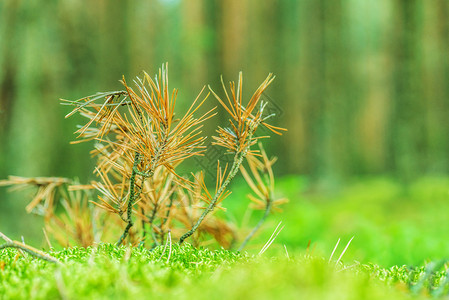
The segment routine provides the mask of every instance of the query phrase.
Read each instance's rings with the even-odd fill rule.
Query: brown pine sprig
[[[213,211],[217,204],[225,193],[227,187],[232,180],[237,174],[242,163],[247,154],[251,152],[251,146],[256,143],[259,138],[255,136],[255,132],[260,124],[264,125],[273,132],[278,134],[285,129],[269,125],[264,121],[270,116],[264,117],[263,114],[266,104],[261,102],[258,109],[256,109],[260,101],[261,95],[273,80],[274,78],[271,73],[267,77],[262,83],[245,106],[243,104],[242,87],[243,89],[243,79],[242,72],[240,72],[238,81],[237,90],[234,82],[230,82],[230,90],[231,96],[230,98],[222,79],[222,83],[228,104],[227,104],[209,87],[211,91],[230,116],[229,122],[231,126],[230,128],[218,128],[218,136],[213,137],[215,145],[223,146],[229,153],[233,153],[234,157],[232,165],[224,181],[222,176],[217,176],[217,187],[215,195],[211,197],[208,206],[198,220],[189,231],[180,238],[179,243],[181,244],[197,230],[201,223],[208,214]],[[216,172],[220,172],[220,168],[218,167]]]
[[[219,102],[230,115],[229,127],[219,127],[213,143],[223,147],[235,157],[229,168],[217,165],[217,180],[214,191],[209,190],[201,173],[194,176],[194,183],[176,173],[177,166],[190,157],[203,154],[206,149],[201,131],[203,122],[215,114],[214,108],[198,118],[194,116],[207,98],[202,96],[204,88],[184,115],[175,116],[176,90],[169,93],[167,68],[165,64],[153,80],[146,72],[141,79],[137,78],[132,88],[123,80],[124,90],[97,94],[74,101],[63,101],[76,107],[66,117],[77,113],[86,118],[86,122],[76,131],[78,141],[96,140],[95,147],[90,153],[97,158],[97,165],[95,169],[98,179],[87,185],[71,187],[68,193],[64,183],[53,180],[36,184],[39,192],[28,208],[34,212],[41,211],[46,217],[46,228],[60,244],[67,245],[79,244],[84,246],[92,243],[107,231],[122,230],[117,246],[127,239],[134,245],[145,242],[146,236],[151,235],[155,245],[163,242],[166,233],[180,238],[180,244],[191,235],[197,243],[205,234],[209,234],[224,247],[230,247],[236,239],[235,228],[210,213],[216,208],[225,209],[220,204],[230,193],[227,188],[240,169],[243,161],[259,154],[250,148],[262,137],[255,135],[259,126],[264,126],[278,135],[284,130],[266,123],[269,116],[264,116],[264,110],[267,104],[260,101],[261,95],[274,78],[270,74],[245,105],[242,96],[242,74],[239,74],[238,84],[230,83],[231,91],[224,90],[227,98],[223,101],[212,91]],[[266,208],[266,191],[259,182],[260,178],[252,177],[252,186],[259,190],[251,198],[258,208]],[[84,198],[90,195],[90,190],[98,194],[94,207]],[[62,204],[62,214],[53,214],[55,202]],[[132,230],[136,216],[142,226]],[[85,196],[80,201],[75,195],[74,190]],[[193,228],[183,235],[182,226]],[[255,166],[263,161],[253,160]],[[93,226],[85,226],[90,219]],[[251,172],[259,168],[250,166]],[[123,221],[127,225],[123,231]],[[98,230],[97,225],[103,226]]]
[[[76,100],[72,101],[73,100],[60,99],[63,105],[71,105],[76,107],[64,117],[67,118],[77,113],[90,120],[76,131],[78,139],[83,138],[79,141],[73,142],[74,143],[88,141],[104,135],[110,131],[113,124],[112,120],[121,106],[125,106],[131,104],[127,99],[127,95],[126,91],[115,91],[111,92],[107,92],[99,93]],[[95,103],[99,100],[103,100],[103,103]],[[96,127],[90,127],[93,123]]]
[[[169,167],[184,160],[189,157],[200,154],[205,151],[204,141],[205,137],[201,136],[201,128],[204,121],[215,115],[215,107],[198,118],[194,118],[194,113],[200,108],[209,95],[207,95],[200,101],[204,88],[181,119],[177,120],[174,116],[174,110],[176,102],[177,90],[173,90],[170,98],[168,87],[168,77],[167,64],[159,70],[159,76],[154,80],[145,72],[143,78],[135,80],[138,94],[128,85],[123,77],[122,82],[126,90],[122,91],[106,93],[98,93],[94,98],[87,97],[74,101],[62,100],[69,104],[77,106],[67,117],[76,112],[89,119],[87,123],[75,132],[82,141],[94,139],[107,144],[119,146],[126,151],[138,152],[142,155],[142,159],[146,159],[151,163],[147,172],[159,165],[165,165]],[[128,109],[118,109],[124,106]],[[106,138],[109,134],[113,137]],[[104,103],[96,103],[101,100]]]
[[[86,187],[73,191],[69,189],[69,184],[73,184],[72,180],[66,178],[52,177],[41,177],[27,178],[14,176],[10,176],[8,180],[1,180],[0,185],[12,185],[11,189],[19,190],[29,188],[35,188],[36,192],[32,200],[26,207],[27,212],[37,214],[44,217],[44,224],[46,229],[56,240],[61,246],[68,246],[72,243],[82,246],[90,246],[94,241],[94,236],[95,232],[94,227],[95,221],[93,217],[92,207],[89,207]],[[55,211],[62,209],[62,214]]]
[[[218,127],[218,136],[212,138],[215,140],[214,144],[227,148],[229,152],[236,152],[243,151],[255,143],[258,137],[254,137],[254,134],[260,124],[264,126],[274,133],[281,135],[286,129],[268,124],[266,120],[273,115],[263,116],[264,110],[267,104],[260,101],[262,94],[275,78],[271,73],[267,77],[258,88],[245,106],[243,104],[242,90],[243,86],[243,76],[240,71],[237,89],[234,82],[230,82],[230,98],[222,78],[221,80],[222,84],[226,96],[227,104],[209,87],[211,91],[219,102],[232,118],[229,121],[231,127],[227,128]]]
[[[140,95],[136,93],[128,86],[124,80],[122,81],[126,88],[132,104],[129,114],[132,118],[136,133],[129,133],[124,129],[122,133],[128,137],[135,151],[141,153],[144,159],[150,160],[150,169],[154,169],[159,165],[163,165],[170,169],[175,165],[192,156],[199,155],[205,151],[204,141],[205,137],[201,136],[201,128],[204,121],[215,115],[215,107],[198,118],[194,118],[194,114],[203,104],[209,95],[199,102],[199,100],[205,88],[203,88],[188,110],[180,120],[175,120],[174,115],[174,111],[176,100],[177,90],[174,90],[170,99],[168,89],[168,73],[165,67],[159,70],[159,77],[154,80],[145,72],[143,80],[138,79],[136,82]],[[124,119],[125,123],[129,123],[128,119]]]
[[[177,95],[177,90],[169,91],[168,73],[167,65],[163,65],[154,81],[146,72],[142,79],[138,78],[134,81],[136,89],[131,88],[123,77],[122,81],[125,91],[102,93],[75,101],[65,101],[77,107],[68,115],[78,112],[89,120],[76,132],[82,141],[93,139],[97,140],[102,145],[96,147],[94,154],[98,155],[98,164],[104,178],[112,171],[116,182],[105,185],[97,184],[96,186],[103,195],[108,193],[108,189],[114,189],[117,184],[127,191],[125,201],[111,197],[107,200],[101,198],[100,206],[110,212],[114,212],[120,215],[127,224],[125,229],[117,244],[121,244],[128,235],[130,229],[133,225],[132,217],[134,206],[141,198],[141,193],[147,179],[152,180],[155,170],[162,166],[179,178],[174,168],[187,158],[202,154],[205,150],[204,142],[205,138],[201,134],[202,123],[206,120],[215,115],[214,108],[197,118],[194,115],[202,105],[209,95],[202,97],[204,87],[185,114],[179,119],[175,119],[175,107]]]

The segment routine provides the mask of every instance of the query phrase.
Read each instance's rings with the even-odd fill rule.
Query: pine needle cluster
[[[176,112],[177,89],[169,90],[168,67],[164,64],[154,79],[146,73],[131,86],[122,78],[123,90],[101,93],[75,100],[62,100],[64,104],[75,107],[66,117],[79,114],[87,121],[76,130],[77,138],[73,143],[94,141],[94,149],[90,152],[96,160],[95,179],[88,184],[81,185],[71,180],[62,178],[28,178],[11,177],[0,184],[20,187],[31,186],[37,187],[36,195],[27,207],[27,211],[43,215],[46,221],[46,231],[62,246],[79,245],[85,246],[110,238],[119,231],[116,244],[128,243],[153,247],[163,243],[168,238],[177,238],[181,244],[190,237],[195,245],[209,242],[208,237],[229,249],[239,240],[236,227],[211,213],[216,209],[223,209],[222,202],[230,195],[229,184],[240,170],[255,194],[250,199],[257,204],[256,209],[265,209],[267,215],[284,200],[275,200],[273,195],[274,179],[271,167],[275,160],[268,160],[265,151],[251,148],[262,138],[255,133],[261,125],[277,135],[286,129],[267,124],[270,115],[263,114],[267,104],[261,100],[262,94],[274,79],[270,73],[246,104],[243,99],[243,76],[240,72],[237,85],[231,81],[229,92],[222,81],[225,96],[224,100],[209,87],[210,93],[203,88],[187,110],[183,113]],[[215,190],[211,191],[206,184],[203,171],[193,174],[179,174],[178,168],[184,161],[203,154],[207,149],[202,129],[206,121],[217,114],[216,107],[204,113],[198,113],[211,92],[229,115],[229,127],[218,127],[212,144],[223,148],[233,159],[230,165],[222,165],[217,161]],[[242,165],[246,159],[254,180]],[[57,213],[59,206],[63,207],[64,213]]]

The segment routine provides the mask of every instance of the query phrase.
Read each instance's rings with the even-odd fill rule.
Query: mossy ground
[[[278,181],[279,192],[291,199],[282,212],[270,217],[243,254],[222,250],[196,249],[187,244],[181,247],[174,245],[169,259],[169,250],[159,247],[152,251],[141,248],[116,247],[107,243],[89,249],[73,248],[48,252],[63,262],[59,266],[28,256],[18,256],[16,249],[0,250],[0,299],[144,299],[153,298],[178,299],[416,299],[447,296],[449,287],[447,274],[449,241],[446,237],[449,220],[446,215],[449,210],[449,178],[422,178],[405,187],[393,180],[382,178],[360,180],[343,188],[324,186],[315,189],[299,177],[291,177]],[[239,219],[245,212],[247,205],[245,194],[249,191],[237,182],[229,201],[225,217]],[[280,220],[286,226],[267,251],[261,256],[257,255]],[[356,236],[336,267],[335,261],[351,236]],[[331,263],[327,262],[338,238],[341,242]],[[248,227],[257,222],[258,214],[250,217]],[[310,239],[312,244],[305,250]],[[288,259],[285,248],[290,252]]]
[[[60,266],[27,256],[17,256],[17,250],[9,249],[1,253],[2,269],[0,273],[0,294],[2,299],[149,299],[157,298],[172,299],[368,299],[398,299],[421,298],[427,295],[439,295],[447,292],[444,287],[446,278],[443,271],[434,273],[428,277],[425,268],[413,270],[403,267],[384,269],[375,265],[364,265],[358,264],[347,266],[315,257],[310,257],[299,254],[289,258],[281,257],[252,256],[224,250],[195,249],[188,244],[181,246],[173,245],[171,254],[161,246],[152,251],[142,248],[116,247],[107,243],[91,248],[73,248],[49,253],[61,261]]]

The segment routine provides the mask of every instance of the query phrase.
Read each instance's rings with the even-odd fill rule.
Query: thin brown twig
[[[13,240],[11,239],[1,232],[0,233],[0,237],[5,240],[5,242],[13,243]],[[23,256],[24,254],[24,252],[23,251],[19,249],[19,251]]]
[[[58,264],[62,263],[59,260],[35,248],[16,241],[10,241],[12,242],[7,242],[1,245],[0,246],[0,250],[8,248],[14,248],[22,250],[35,257],[52,263]]]

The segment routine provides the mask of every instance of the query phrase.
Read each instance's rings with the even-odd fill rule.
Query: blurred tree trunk
[[[117,82],[124,74],[129,78],[130,46],[130,41],[129,34],[135,28],[128,28],[130,23],[129,12],[129,7],[132,2],[116,0],[104,1],[92,2],[94,11],[98,12],[90,18],[97,18],[97,35],[99,42],[99,47],[91,54],[95,55],[97,63],[96,71],[100,77],[100,82],[103,86],[107,86]],[[136,74],[131,75],[135,76]]]
[[[424,14],[423,18],[426,20],[433,20],[423,24],[422,44],[423,50],[423,67],[421,79],[424,85],[424,97],[422,101],[425,101],[426,107],[426,114],[422,116],[425,120],[426,124],[426,138],[427,156],[424,161],[429,172],[435,173],[446,173],[449,169],[449,160],[448,156],[449,142],[449,126],[441,126],[446,123],[449,115],[449,103],[448,99],[449,91],[449,59],[448,55],[449,47],[449,2],[444,0],[438,1],[424,2]]]
[[[393,8],[393,23],[391,35],[391,51],[393,68],[392,97],[393,102],[392,113],[390,117],[390,140],[391,166],[398,176],[407,182],[424,170],[425,155],[426,147],[425,117],[423,113],[425,109],[422,90],[420,49],[419,34],[419,24],[421,8],[418,1],[414,0],[395,1]]]
[[[4,142],[10,128],[11,117],[13,100],[16,95],[16,73],[15,64],[17,61],[15,47],[6,47],[7,43],[2,43],[0,55],[0,67],[3,71],[0,74],[0,138],[2,142],[0,142],[0,165],[3,166],[6,164],[6,157],[5,152],[8,144]],[[20,29],[15,26],[17,19],[17,12],[19,3],[15,1],[6,1],[0,4],[0,37],[2,41],[7,41],[16,45],[15,33]],[[4,178],[7,174],[4,174],[4,169],[0,167],[0,178]]]
[[[325,145],[327,161],[325,173],[329,176],[339,179],[349,174],[356,172],[358,167],[354,164],[355,148],[353,136],[354,136],[354,120],[358,110],[357,104],[359,99],[358,86],[355,82],[351,66],[353,47],[350,42],[347,24],[348,14],[348,9],[344,6],[348,1],[336,0],[334,1],[325,1],[325,21],[325,77],[324,81],[325,97],[325,108],[324,117],[326,126],[325,135]]]
[[[317,1],[309,1],[303,7],[305,13],[303,21],[304,31],[302,43],[304,53],[303,58],[300,78],[303,90],[304,112],[305,136],[304,141],[307,146],[305,154],[306,159],[305,172],[316,178],[325,174],[327,170],[327,162],[326,155],[328,151],[326,137],[327,120],[325,116],[326,103],[325,90],[326,63],[325,48],[325,0],[319,0]],[[295,121],[295,115],[291,115],[291,120]]]
[[[129,58],[129,72],[130,76],[140,76],[142,71],[152,73],[159,67],[155,57],[156,48],[154,40],[157,40],[158,28],[153,24],[158,24],[160,21],[160,7],[157,0],[137,0],[128,2],[129,8],[127,31],[127,36],[129,40],[128,45],[130,53]]]
[[[278,63],[280,57],[285,56],[285,49],[280,47],[282,38],[279,34],[281,26],[282,18],[280,1],[261,1],[253,0],[248,2],[251,9],[248,15],[248,28],[247,47],[242,67],[244,71],[247,98],[251,97],[255,90],[270,72],[274,74],[276,78],[267,90],[263,94],[261,100],[267,103],[264,113],[266,115],[275,114],[268,123],[278,126],[286,127],[284,107],[294,101],[287,101],[285,91],[281,88],[286,77],[282,75],[284,71],[281,64]],[[275,135],[262,126],[259,131],[259,135],[271,135],[270,141],[266,143],[265,148],[267,152],[277,156],[285,156],[287,152],[285,148],[277,147],[283,138]],[[251,75],[252,74],[257,74],[257,76]]]
[[[308,111],[306,110],[307,104],[307,87],[309,83],[305,68],[307,54],[304,48],[305,43],[303,39],[310,34],[305,21],[308,14],[304,8],[306,5],[306,1],[287,0],[289,1],[280,1],[280,13],[283,17],[280,21],[280,33],[281,41],[277,44],[278,58],[280,69],[277,80],[275,84],[279,86],[280,109],[282,113],[279,124],[286,127],[288,130],[280,140],[279,144],[282,145],[285,152],[285,159],[279,160],[279,163],[286,172],[296,172],[307,173],[311,171],[311,162],[308,150],[310,147],[307,140]]]
[[[246,40],[249,36],[247,29],[248,24],[247,23],[249,16],[247,12],[246,5],[247,1],[233,0],[221,1],[221,9],[222,17],[220,25],[221,43],[222,70],[224,78],[236,80],[238,73],[241,69],[243,64],[245,50],[248,45]]]
[[[248,40],[247,21],[248,17],[247,6],[247,1],[233,0],[227,1],[219,1],[218,10],[213,12],[215,15],[219,10],[218,23],[218,27],[216,33],[218,36],[217,41],[220,46],[218,53],[219,57],[219,65],[218,75],[223,77],[223,81],[227,89],[229,89],[229,81],[237,82],[239,71],[242,71],[242,67],[244,63],[245,51],[248,47],[247,38]],[[229,126],[227,112],[218,104],[218,112],[217,121],[220,126]],[[218,95],[224,96],[220,78],[212,78],[211,82],[213,83],[212,88]],[[246,74],[244,73],[243,87],[245,92],[247,87]],[[212,96],[211,102],[218,103]],[[244,93],[244,97],[249,96]],[[229,156],[224,157],[229,158]]]
[[[205,13],[204,1],[192,1],[188,2],[183,2],[181,11],[182,15],[182,50],[183,54],[181,66],[183,74],[187,74],[191,78],[189,84],[195,89],[199,90],[207,81],[206,73],[207,67],[206,55],[208,32],[205,23]]]

